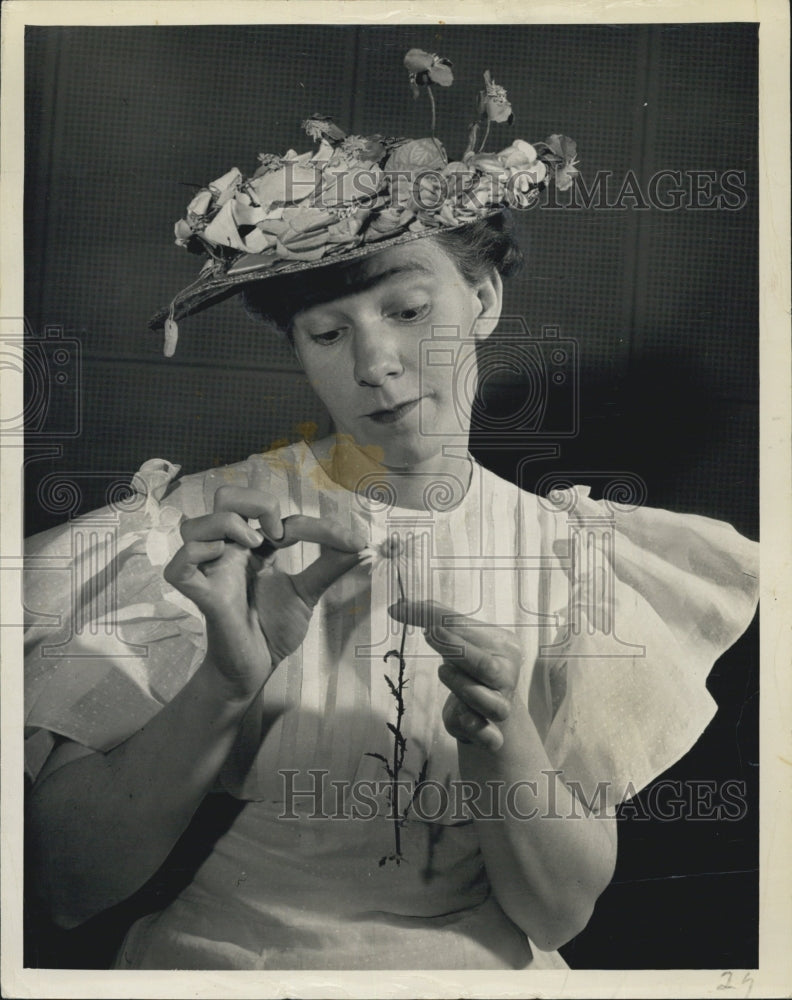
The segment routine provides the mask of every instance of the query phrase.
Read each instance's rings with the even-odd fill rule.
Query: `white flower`
[[[387,565],[391,561],[398,562],[403,553],[403,547],[401,541],[396,533],[388,534],[381,530],[372,529],[372,539],[369,544],[359,551],[358,556],[360,563],[369,567],[372,574],[380,567]]]

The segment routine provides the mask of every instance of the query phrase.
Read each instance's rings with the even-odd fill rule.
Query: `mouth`
[[[391,408],[382,409],[366,414],[367,418],[377,424],[391,424],[402,420],[418,406],[420,398],[408,401]]]

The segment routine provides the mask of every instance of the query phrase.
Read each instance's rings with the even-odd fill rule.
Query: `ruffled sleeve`
[[[179,467],[158,458],[145,463],[134,478],[132,496],[27,540],[24,599],[27,621],[25,641],[26,770],[34,779],[54,745],[56,733],[93,750],[108,751],[142,727],[184,684],[202,659],[205,644],[203,618],[192,603],[164,582],[162,569],[181,544],[179,526],[182,518],[204,512],[202,481],[193,476],[174,484]]]
[[[546,565],[550,567],[546,592],[550,627],[539,655],[552,719],[544,741],[549,758],[568,780],[577,781],[588,801],[609,808],[634,794],[678,760],[693,746],[717,710],[704,682],[717,658],[736,641],[753,619],[758,596],[758,546],[726,523],[702,517],[590,499],[586,488],[577,487],[540,500]]]

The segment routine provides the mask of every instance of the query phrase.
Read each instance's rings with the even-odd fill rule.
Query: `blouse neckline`
[[[402,507],[383,498],[369,498],[337,483],[328,473],[307,442],[303,440],[294,445],[301,451],[301,466],[304,473],[327,490],[343,494],[351,500],[357,500],[357,506],[361,513],[375,515],[385,513],[403,520],[413,519],[420,521],[440,515],[453,515],[461,513],[478,499],[481,491],[480,480],[485,470],[468,451],[466,455],[469,465],[469,478],[464,494],[451,506],[446,506],[449,495],[453,500],[453,493],[447,477],[439,477],[435,483],[427,483],[425,494],[431,502],[424,508]]]

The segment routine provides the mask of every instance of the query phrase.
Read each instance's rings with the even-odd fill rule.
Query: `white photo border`
[[[760,957],[758,970],[585,971],[487,972],[145,972],[26,969],[22,967],[22,729],[21,636],[19,628],[0,628],[2,667],[2,947],[0,972],[3,996],[14,997],[382,997],[557,997],[788,996],[792,991],[792,907],[788,890],[792,882],[792,745],[790,711],[792,704],[790,573],[792,564],[792,472],[790,468],[790,318],[789,11],[785,0],[678,0],[597,0],[526,4],[511,0],[495,5],[472,0],[391,4],[369,0],[232,0],[221,7],[213,0],[150,0],[143,2],[8,0],[2,8],[1,175],[0,316],[22,316],[22,200],[24,153],[23,78],[25,25],[134,25],[294,23],[319,19],[324,23],[376,24],[551,23],[565,24],[758,21],[760,61],[760,196],[761,558],[761,708]],[[0,451],[2,546],[5,559],[21,558],[22,449],[5,447]],[[18,574],[6,574],[0,589],[0,621],[17,621],[21,604]],[[21,382],[4,370],[0,396],[3,415],[20,412]]]

